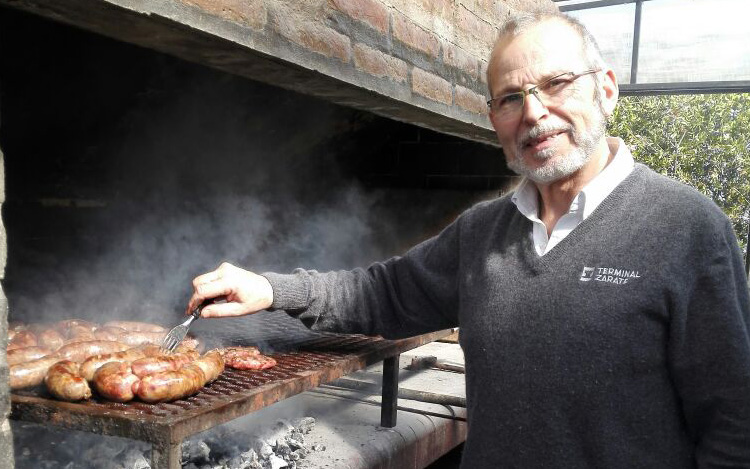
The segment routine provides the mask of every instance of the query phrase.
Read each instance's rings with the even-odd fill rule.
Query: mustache
[[[539,124],[526,131],[519,140],[518,147],[519,152],[531,141],[540,137],[544,134],[562,132],[568,132],[573,130],[572,125],[564,123],[555,123],[551,124]]]

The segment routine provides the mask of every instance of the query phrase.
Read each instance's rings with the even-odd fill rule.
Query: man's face
[[[521,109],[511,116],[498,116],[491,112],[490,117],[505,154],[508,166],[514,171],[542,184],[549,183],[573,174],[589,162],[601,148],[606,125],[606,115],[593,75],[585,75],[568,84],[567,98],[560,104],[541,103],[537,96],[527,95]],[[493,98],[529,88],[561,73],[570,72],[579,73],[589,69],[582,52],[582,40],[568,26],[558,21],[548,21],[535,26],[518,36],[506,39],[496,47],[490,63],[491,71],[490,86]]]

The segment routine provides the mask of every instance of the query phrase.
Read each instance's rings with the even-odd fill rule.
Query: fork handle
[[[203,308],[211,304],[227,302],[226,301],[227,296],[223,295],[214,298],[206,299],[190,314],[194,319],[198,319],[201,315]]]

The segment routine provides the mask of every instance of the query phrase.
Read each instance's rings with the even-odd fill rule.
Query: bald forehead
[[[520,69],[537,67],[558,68],[567,70],[581,66],[585,62],[583,50],[583,41],[577,32],[567,24],[557,19],[550,19],[532,26],[516,36],[507,34],[499,38],[493,49],[488,67],[488,74],[491,79],[498,79],[504,75]]]

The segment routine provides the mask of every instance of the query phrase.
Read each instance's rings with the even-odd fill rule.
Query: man
[[[741,257],[730,223],[715,205],[696,192],[636,164],[622,141],[605,137],[605,121],[615,108],[618,92],[615,74],[602,60],[593,39],[579,23],[561,15],[539,14],[512,20],[502,30],[489,62],[490,117],[510,167],[525,177],[514,194],[480,204],[468,210],[438,236],[416,246],[404,255],[354,271],[322,273],[299,270],[290,275],[267,273],[261,276],[227,264],[195,279],[189,310],[208,298],[227,294],[229,302],[204,308],[205,317],[237,316],[268,308],[285,310],[315,329],[406,336],[459,325],[466,364],[469,432],[461,466],[468,468],[669,468],[750,467],[750,303]]]

